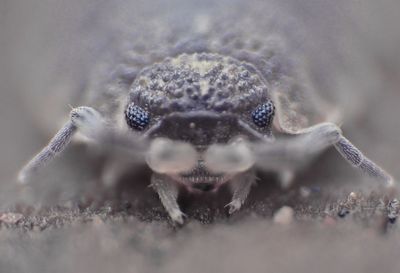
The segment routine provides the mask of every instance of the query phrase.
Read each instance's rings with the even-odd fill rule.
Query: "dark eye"
[[[135,103],[130,103],[127,108],[125,112],[125,118],[127,122],[128,125],[133,129],[138,130],[142,130],[149,124],[150,118],[149,113],[140,107],[134,104]]]
[[[267,102],[260,105],[255,109],[252,113],[253,122],[259,127],[269,127],[272,123],[275,111],[275,107],[272,101],[268,100]]]

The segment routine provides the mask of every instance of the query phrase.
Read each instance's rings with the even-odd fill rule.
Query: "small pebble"
[[[273,217],[273,222],[276,223],[280,224],[287,225],[293,222],[294,216],[294,211],[291,207],[287,206],[284,206],[277,211],[276,211]]]
[[[2,213],[0,217],[0,222],[3,222],[9,224],[15,224],[19,221],[24,217],[22,214],[16,213]]]
[[[102,220],[100,216],[96,215],[92,218],[93,224],[97,227],[99,227],[104,225],[104,221]]]
[[[332,216],[328,215],[324,218],[323,223],[326,226],[335,226],[337,222],[336,221]]]
[[[358,199],[358,196],[355,192],[351,192],[348,197],[349,202],[350,201],[354,201],[352,202],[356,201],[357,197]]]

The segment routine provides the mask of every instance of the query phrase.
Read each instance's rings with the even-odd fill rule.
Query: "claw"
[[[281,171],[278,175],[279,175],[279,179],[280,185],[282,189],[287,189],[291,187],[293,183],[295,175],[293,171],[291,170],[283,170],[285,171]]]
[[[174,210],[169,213],[169,214],[173,222],[180,225],[183,225],[184,221],[184,218],[187,218],[187,215],[182,212],[183,211],[178,210]]]
[[[229,207],[229,214],[232,214],[240,209],[242,205],[242,203],[239,199],[235,199],[233,200],[229,203],[226,205],[225,206],[225,207]]]

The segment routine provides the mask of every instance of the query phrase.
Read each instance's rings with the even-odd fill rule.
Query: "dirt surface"
[[[47,125],[46,120],[68,111],[69,100],[63,94],[81,78],[82,59],[91,49],[90,30],[104,24],[98,17],[84,18],[94,24],[82,35],[75,34],[87,10],[97,10],[94,14],[104,14],[104,10],[113,10],[112,5],[90,1],[70,1],[66,4],[59,1],[4,1],[0,2],[0,150],[0,272],[234,272],[399,272],[400,226],[396,219],[399,206],[389,200],[373,180],[365,177],[351,167],[331,148],[315,160],[311,165],[298,173],[293,187],[283,190],[278,186],[276,174],[262,174],[243,210],[228,218],[224,205],[229,202],[228,190],[223,187],[219,193],[202,196],[183,193],[179,201],[187,218],[184,226],[178,227],[172,225],[153,190],[147,186],[149,173],[145,168],[140,174],[127,173],[116,189],[100,188],[96,178],[104,163],[101,152],[97,153],[81,144],[71,147],[45,172],[34,186],[27,188],[16,187],[16,174],[21,166],[44,145],[58,123]],[[340,1],[334,6],[327,1],[282,1],[284,5],[302,14],[306,24],[322,26],[318,31],[332,31],[320,36],[341,35],[340,17],[350,12],[356,30],[354,37],[364,46],[359,48],[373,69],[373,78],[362,73],[349,82],[344,82],[346,92],[339,93],[347,103],[345,113],[351,113],[353,102],[359,114],[343,122],[345,135],[396,178],[400,178],[400,144],[399,140],[400,128],[400,63],[398,51],[400,40],[396,1],[383,1],[376,4],[372,1]],[[55,113],[51,103],[38,103],[42,90],[51,90],[57,86],[58,98],[66,107]],[[137,13],[147,4],[137,1],[127,6]],[[164,12],[172,12],[181,1],[173,1]],[[66,73],[55,80],[54,71],[61,71]],[[365,92],[365,86],[373,86],[374,92]],[[90,66],[91,57],[86,57],[85,64]],[[66,56],[61,63],[58,57],[61,53]],[[352,39],[341,41],[357,44]],[[352,62],[357,69],[358,60]]]

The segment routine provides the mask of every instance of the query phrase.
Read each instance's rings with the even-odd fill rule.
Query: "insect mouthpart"
[[[217,190],[220,185],[228,181],[230,176],[226,175],[224,171],[211,171],[203,158],[204,151],[207,147],[195,147],[194,145],[181,141],[175,141],[165,138],[157,138],[152,141],[146,157],[146,161],[149,167],[156,173],[167,175],[175,181],[185,186],[190,190],[197,190],[206,191]]]
[[[221,185],[229,181],[233,176],[250,168],[253,164],[253,160],[248,158],[249,151],[245,150],[239,145],[231,142],[240,136],[255,140],[263,137],[247,127],[242,127],[240,121],[236,115],[215,113],[208,111],[194,111],[184,113],[174,113],[167,115],[144,134],[150,138],[154,139],[152,147],[147,160],[148,164],[153,171],[167,175],[175,181],[183,185],[189,190],[198,190],[204,192],[218,190]],[[224,161],[223,165],[220,161]]]
[[[221,173],[215,174],[217,173],[211,173],[205,166],[203,160],[199,160],[197,165],[189,172],[181,173],[173,178],[178,181],[184,185],[190,190],[197,190],[205,192],[217,190],[222,184],[228,181],[229,176],[225,174]]]

